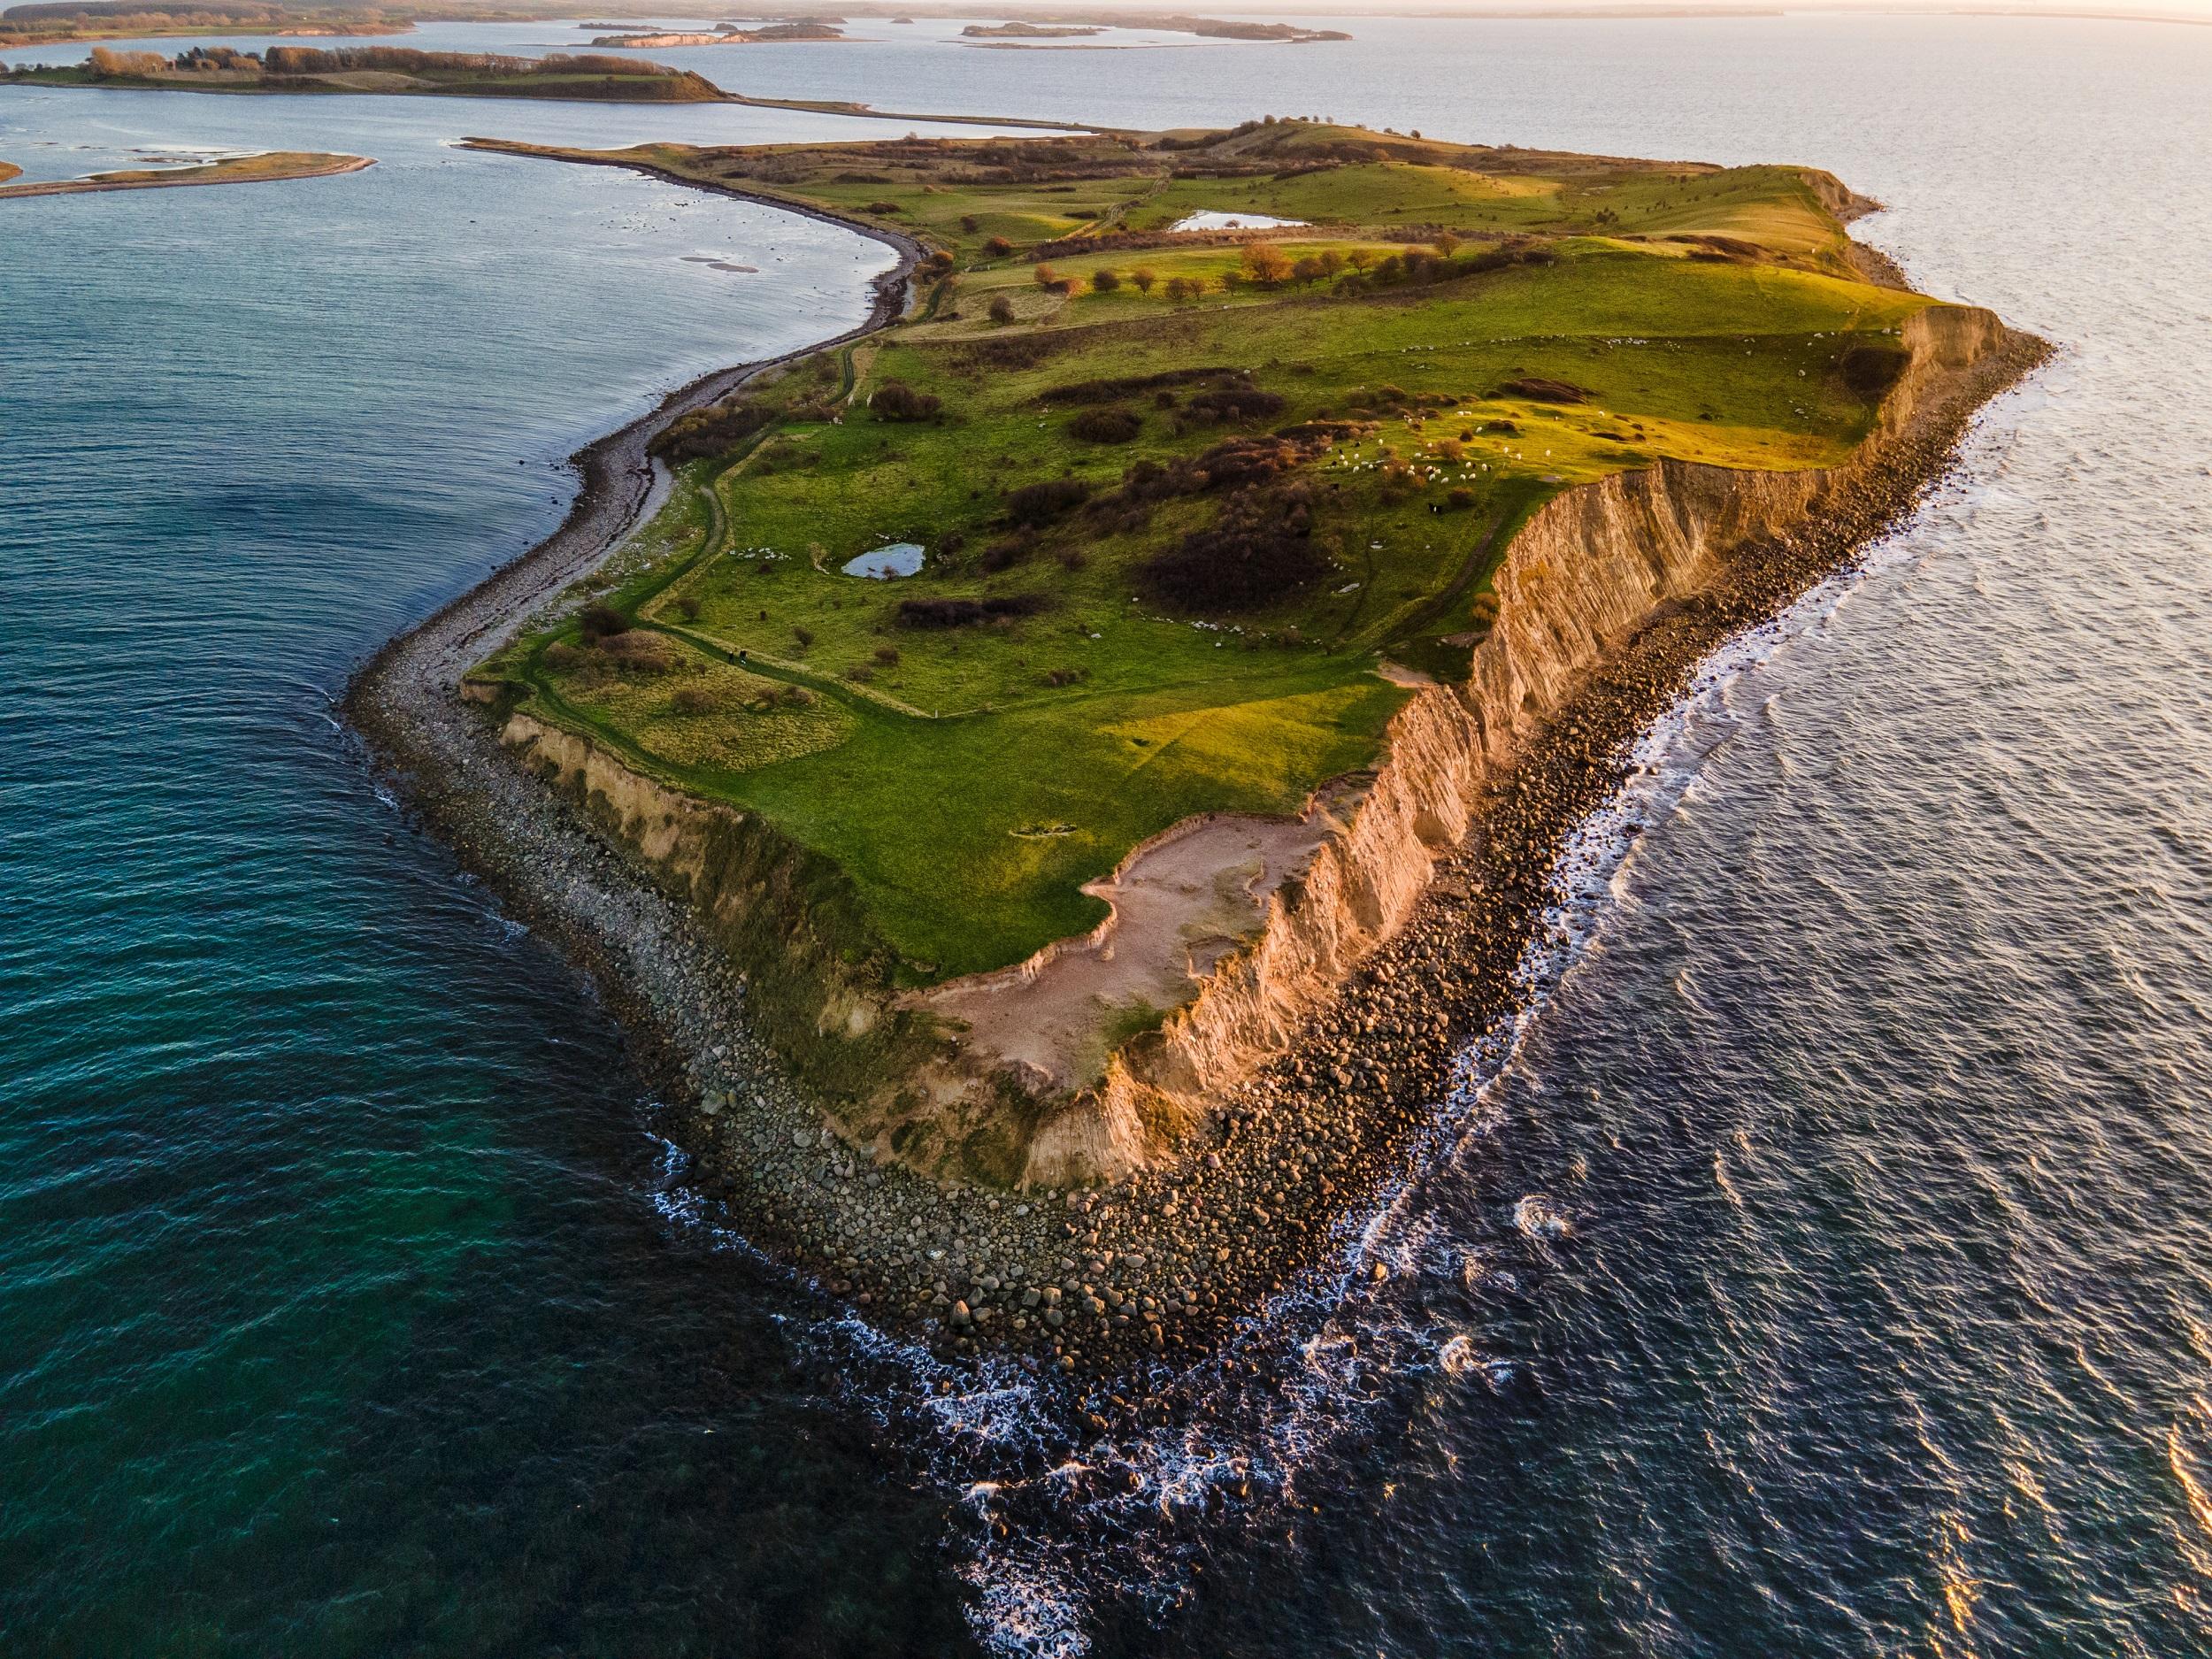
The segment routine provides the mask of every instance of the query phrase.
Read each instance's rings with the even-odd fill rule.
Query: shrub
[[[1118,290],[1120,286],[1120,278],[1111,269],[1101,268],[1092,273],[1091,286],[1095,292],[1107,293]]]
[[[1245,244],[1240,257],[1240,272],[1246,279],[1265,288],[1278,287],[1291,275],[1293,265],[1291,260],[1278,248],[1268,242],[1254,242]]]
[[[586,653],[575,646],[564,641],[557,641],[547,648],[543,659],[547,665],[560,673],[571,673],[582,667],[589,660]]]
[[[119,51],[103,47],[94,47],[90,52],[89,65],[95,78],[124,77],[151,77],[169,67],[168,61],[157,54],[147,51]]]
[[[800,650],[804,651],[813,644],[815,636],[810,630],[802,626],[794,626],[792,631],[793,634]]]
[[[896,666],[901,660],[901,654],[897,648],[886,644],[877,648],[873,654],[874,660],[877,664],[886,667]]]
[[[1035,532],[1025,530],[992,543],[982,551],[978,561],[979,566],[986,573],[999,573],[1023,561],[1034,550]]]
[[[1207,388],[1189,396],[1185,403],[1186,411],[1195,419],[1210,421],[1243,421],[1272,417],[1282,410],[1286,401],[1280,395],[1246,385]]]
[[[1156,273],[1148,267],[1140,266],[1131,272],[1128,280],[1142,294],[1148,295],[1158,280]]]
[[[1036,614],[1047,607],[1046,595],[1033,593],[998,596],[982,600],[938,597],[905,599],[900,603],[895,618],[900,626],[913,628],[948,629],[975,626],[989,621],[1009,619]]]
[[[1193,533],[1138,567],[1139,583],[1152,598],[1179,610],[1219,612],[1248,611],[1273,603],[1310,583],[1327,568],[1326,560],[1311,541],[1310,491],[1301,482],[1283,486],[1248,488],[1229,497],[1213,526]]]
[[[595,602],[584,608],[580,616],[580,624],[586,641],[596,641],[625,633],[630,626],[629,620],[612,606],[603,602]]]
[[[1032,401],[1039,404],[1076,403],[1084,404],[1113,403],[1137,392],[1212,379],[1240,385],[1248,383],[1247,372],[1233,367],[1205,366],[1161,372],[1147,375],[1094,380],[1054,387],[1037,394]]]
[[[1051,265],[1041,263],[1035,266],[1033,273],[1033,279],[1039,287],[1048,289],[1056,288],[1059,282],[1059,278]]]
[[[1002,257],[1013,252],[1013,244],[1004,236],[994,235],[984,245],[984,252],[994,257]]]
[[[869,406],[879,420],[896,422],[913,422],[934,419],[940,414],[941,401],[936,395],[917,391],[900,381],[893,380],[882,385],[870,396]]]
[[[1014,524],[1024,526],[1041,526],[1079,505],[1090,496],[1090,487],[1079,480],[1063,477],[1023,486],[1010,493],[1007,498],[1007,513]]]
[[[968,234],[974,234],[979,227],[979,221],[975,215],[971,214],[963,216],[960,221],[962,230]]]
[[[775,695],[773,701],[787,708],[801,709],[812,706],[815,701],[814,694],[806,687],[795,685],[785,685]]]
[[[675,664],[668,645],[657,635],[647,631],[630,631],[602,640],[599,649],[611,664],[624,672],[650,675],[668,672]]]
[[[675,713],[688,716],[697,716],[716,712],[722,705],[722,697],[710,687],[686,687],[677,689],[672,699],[672,708]]]
[[[741,402],[726,402],[681,416],[653,439],[651,449],[675,463],[726,453],[766,425],[773,418],[772,411]]]
[[[994,297],[990,302],[987,310],[988,318],[995,323],[1003,325],[1014,322],[1016,314],[1010,298],[1002,294]]]
[[[1126,442],[1133,439],[1142,428],[1142,419],[1137,413],[1125,407],[1117,405],[1084,410],[1070,422],[1069,430],[1075,437],[1087,442],[1109,444]]]
[[[1448,510],[1457,511],[1471,509],[1476,503],[1476,496],[1472,491],[1463,487],[1456,487],[1448,492],[1444,504]]]

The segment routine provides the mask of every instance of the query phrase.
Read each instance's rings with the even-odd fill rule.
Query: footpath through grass
[[[1849,260],[1834,180],[1793,167],[1726,169],[1455,146],[1320,124],[1261,122],[1223,132],[704,149],[648,145],[615,158],[902,228],[933,250],[908,321],[879,338],[804,361],[668,434],[680,488],[569,621],[523,641],[478,672],[549,718],[599,734],[644,770],[757,813],[841,869],[903,978],[923,981],[1006,964],[1102,917],[1081,889],[1148,836],[1201,811],[1291,812],[1326,779],[1371,764],[1410,679],[1459,677],[1495,611],[1488,580],[1519,525],[1556,490],[1666,456],[1756,469],[1832,465],[1860,441],[1902,358],[1894,332],[1925,298],[1863,280]],[[1172,230],[1201,212],[1303,220],[1263,233]]]

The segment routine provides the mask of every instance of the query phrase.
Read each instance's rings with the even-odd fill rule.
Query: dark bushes
[[[1185,400],[1184,410],[1188,416],[1200,420],[1240,422],[1272,417],[1282,410],[1286,401],[1282,396],[1248,385],[1211,388],[1194,394]]]
[[[580,623],[584,638],[588,641],[598,641],[626,632],[630,626],[627,618],[612,606],[603,602],[595,602],[585,607],[580,615]]]
[[[917,422],[936,419],[941,412],[941,400],[936,395],[918,392],[901,381],[888,381],[874,392],[869,401],[870,408],[879,420],[899,422]]]
[[[1030,526],[1041,526],[1081,504],[1090,496],[1090,487],[1079,480],[1063,477],[1023,486],[1010,492],[1007,498],[1007,514],[1015,525]]]
[[[1238,385],[1249,385],[1249,376],[1241,369],[1217,365],[1169,371],[1141,376],[1095,380],[1061,386],[1039,393],[1032,401],[1040,404],[1087,404],[1115,403],[1133,394],[1203,380],[1217,380]]]
[[[1177,546],[1156,556],[1138,568],[1139,584],[1150,597],[1180,611],[1219,613],[1246,611],[1275,603],[1312,581],[1327,568],[1327,560],[1311,541],[1310,490],[1302,481],[1282,486],[1244,489],[1228,498],[1213,526],[1187,534]]]
[[[730,402],[713,405],[680,417],[653,440],[650,449],[674,463],[726,453],[772,419],[772,411],[741,402]]]
[[[1125,407],[1110,406],[1086,410],[1071,421],[1068,428],[1073,436],[1088,442],[1109,444],[1126,442],[1137,436],[1142,426],[1141,417]]]
[[[1031,593],[991,597],[984,600],[938,597],[902,600],[895,613],[898,626],[910,628],[947,629],[974,626],[1003,618],[1010,619],[1038,614],[1047,607],[1046,595]]]

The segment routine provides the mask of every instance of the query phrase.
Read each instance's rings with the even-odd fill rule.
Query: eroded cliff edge
[[[1290,1049],[1355,972],[1408,924],[1441,857],[1481,824],[1485,795],[1524,756],[1532,739],[1567,719],[1593,675],[1655,628],[1678,634],[1676,656],[1744,604],[1719,601],[1729,588],[1772,589],[1769,609],[1827,572],[1901,508],[1937,468],[1971,412],[2040,350],[1985,310],[1936,306],[1908,319],[1899,340],[1907,361],[1870,434],[1844,465],[1810,472],[1742,472],[1669,460],[1562,492],[1522,526],[1494,580],[1500,611],[1463,686],[1425,686],[1394,719],[1379,766],[1324,793],[1305,827],[1262,855],[1248,888],[1250,915],[1211,930],[1219,943],[1192,962],[1179,1002],[1159,1026],[1108,1053],[1094,1085],[1039,1064],[993,1032],[1033,1033],[1065,1020],[1069,981],[1115,956],[1125,915],[1015,967],[918,997],[896,990],[841,894],[838,873],[747,814],[701,802],[642,774],[601,744],[518,711],[505,722],[502,741],[697,916],[742,976],[749,1022],[851,1148],[929,1171],[1039,1187],[1115,1180],[1173,1160],[1266,1063]],[[941,1018],[986,1002],[993,1008],[972,1037]],[[1166,844],[1189,840],[1180,830],[1132,855],[1118,880]],[[1224,841],[1224,861],[1248,856]]]
[[[1908,319],[1901,336],[1909,360],[1860,449],[1834,469],[1746,472],[1667,459],[1562,492],[1539,510],[1514,539],[1494,579],[1498,619],[1475,651],[1467,684],[1425,688],[1394,719],[1372,785],[1342,828],[1321,845],[1300,876],[1274,893],[1255,941],[1220,961],[1158,1033],[1117,1053],[1102,1086],[1071,1101],[1042,1126],[1032,1146],[1027,1179],[1049,1183],[1125,1175],[1167,1152],[1177,1134],[1266,1058],[1282,1051],[1375,947],[1396,933],[1427,887],[1437,856],[1476,826],[1482,794],[1536,733],[1563,717],[1593,672],[1640,632],[1694,604],[1726,578],[1733,557],[1839,528],[1863,541],[1932,472],[1972,411],[2042,350],[1985,309],[1935,305]]]

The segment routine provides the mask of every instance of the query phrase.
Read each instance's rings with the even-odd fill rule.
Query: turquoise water
[[[328,710],[352,663],[555,521],[566,493],[554,460],[690,373],[846,326],[881,254],[836,232],[634,179],[458,154],[440,142],[470,130],[580,141],[824,131],[749,111],[0,94],[0,154],[54,177],[150,145],[326,146],[380,157],[367,174],[272,188],[19,202],[0,215],[0,1625],[9,1654],[805,1654],[2170,1655],[2212,1650],[2212,1198],[2211,422],[2212,30],[2037,20],[1802,18],[1711,22],[1357,23],[1352,47],[987,53],[916,35],[741,57],[749,91],[1161,124],[1304,110],[1471,138],[1828,166],[1893,206],[1866,228],[1922,281],[2052,334],[2065,355],[1985,423],[1959,481],[1870,566],[1728,659],[1647,749],[1640,784],[1592,834],[1550,949],[1530,962],[1544,1011],[1475,1054],[1432,1159],[1363,1241],[1397,1269],[1379,1293],[1308,1286],[1249,1340],[1250,1381],[1116,1456],[1139,1481],[1129,1499],[1079,1495],[1020,1391],[954,1386],[820,1310],[733,1241],[697,1229],[618,1039],[575,979],[395,814]],[[544,26],[446,26],[435,44],[557,42]],[[1003,1539],[966,1494],[1000,1482]]]

